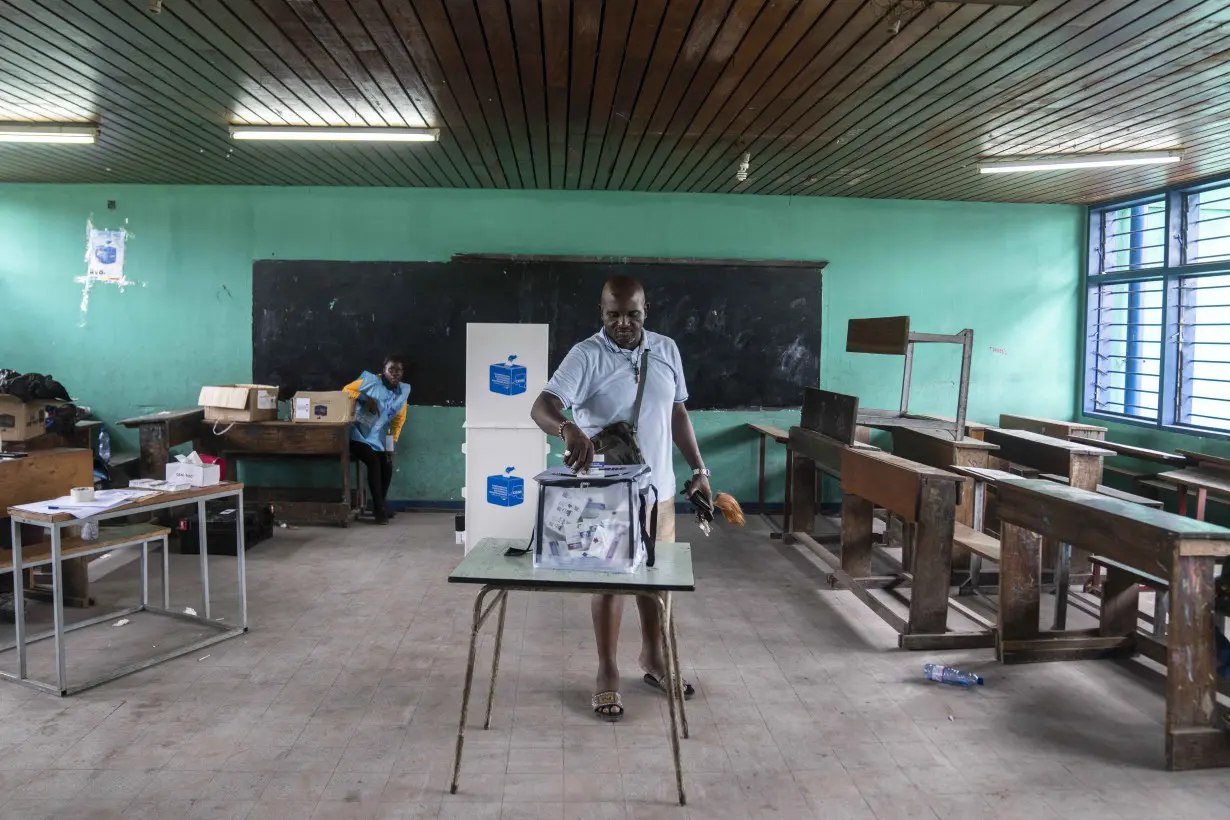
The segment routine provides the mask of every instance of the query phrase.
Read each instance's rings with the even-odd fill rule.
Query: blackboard
[[[545,323],[550,325],[550,366],[553,371],[572,345],[601,328],[599,302],[603,281],[616,273],[635,276],[644,282],[649,306],[646,328],[673,338],[681,349],[690,395],[689,406],[695,409],[800,407],[804,387],[819,384],[822,263],[775,266],[715,260],[659,261],[649,262],[476,258],[446,262],[256,261],[253,271],[253,381],[280,385],[284,391],[338,389],[366,369],[375,371],[388,351],[407,354],[413,405],[463,405],[466,325],[472,322]]]

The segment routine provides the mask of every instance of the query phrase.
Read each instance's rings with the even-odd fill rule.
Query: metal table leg
[[[671,682],[666,688],[670,719],[672,753],[680,806],[687,804],[683,783],[681,761],[678,707],[677,703],[680,699],[682,681],[671,646],[672,597],[670,592],[665,592],[660,596],[656,596],[661,614],[662,639],[665,648],[667,681]]]
[[[51,561],[53,596],[54,642],[57,662],[56,679],[56,686],[61,696],[66,695],[66,672],[63,597],[63,576],[61,543],[62,539],[61,525],[56,523],[51,525]]]
[[[493,657],[493,665],[484,723],[484,729],[489,729],[493,705],[494,693],[498,671],[506,616],[507,592],[500,594],[500,608],[497,623],[496,639]]]
[[[140,569],[141,575],[141,604],[143,609],[149,606],[149,577],[148,573],[149,557],[149,541],[145,541],[141,545]]]
[[[973,531],[981,533],[985,525],[985,502],[986,482],[974,478],[973,503]],[[977,553],[970,550],[969,581],[972,591],[977,592],[981,585],[981,573],[983,557]]]
[[[169,571],[169,541],[167,537],[162,537],[162,544],[161,566],[162,578],[162,605],[164,609],[170,610]]]
[[[1153,616],[1152,634],[1155,639],[1164,639],[1166,632],[1166,622],[1169,609],[1169,596],[1165,591],[1159,590],[1154,590],[1155,598]]]
[[[15,520],[11,520],[11,539],[13,555],[13,597],[15,624],[15,634],[18,656],[18,677],[23,680],[27,678],[27,666],[24,600],[24,571],[22,565],[21,525]]]
[[[208,554],[206,530],[206,505],[205,500],[197,501],[198,521],[199,563],[202,588],[202,616],[207,619],[211,618],[209,585]],[[239,524],[242,530],[242,519]]]
[[[686,712],[684,689],[684,680],[678,650],[678,629],[672,606],[670,625],[670,643],[668,649],[669,654],[673,657],[673,663],[677,671],[678,689],[677,695],[680,711],[682,737],[686,739],[690,736]]]
[[[484,611],[482,605],[487,594],[498,589],[491,586],[484,586],[478,594],[475,601],[469,651],[464,686],[455,756],[455,760],[450,792],[454,794],[457,792],[464,741],[464,736],[475,668],[478,636],[482,626],[497,605],[501,603],[507,594],[507,590],[498,590],[498,597]]]
[[[241,492],[237,497],[236,541],[237,545],[237,570],[239,589],[239,615],[240,625],[246,632],[248,625],[246,586],[246,549],[244,523],[244,500]]]

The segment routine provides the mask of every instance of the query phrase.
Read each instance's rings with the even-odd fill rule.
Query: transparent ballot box
[[[534,478],[540,487],[534,537],[534,565],[541,568],[633,572],[644,563],[652,566],[656,523],[653,509],[656,498],[651,499],[652,487],[648,484],[649,468],[645,465],[610,465],[594,464],[586,473],[576,474],[564,466],[550,468]]]

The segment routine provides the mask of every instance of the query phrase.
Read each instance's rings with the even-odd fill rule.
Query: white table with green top
[[[688,737],[678,653],[678,636],[672,608],[672,592],[695,590],[690,544],[682,543],[656,543],[654,567],[643,566],[631,574],[584,570],[535,569],[532,554],[507,555],[508,550],[523,550],[526,541],[488,538],[480,541],[449,576],[449,582],[482,585],[475,602],[451,789],[452,794],[457,792],[469,703],[474,675],[479,631],[498,606],[497,628],[484,728],[489,728],[504,627],[508,592],[515,591],[647,596],[656,601],[661,612],[662,636],[665,649],[667,680],[675,683],[666,687],[670,718],[670,738],[680,806],[685,804],[680,752],[680,736]],[[484,608],[484,602],[491,592],[496,596]]]

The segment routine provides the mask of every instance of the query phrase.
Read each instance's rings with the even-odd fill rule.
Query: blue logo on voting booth
[[[489,371],[489,385],[490,391],[499,394],[511,396],[525,393],[527,388],[527,370],[523,365],[514,364],[517,355],[509,355],[506,362],[491,365]]]
[[[510,466],[506,468],[503,474],[489,476],[487,480],[487,501],[491,504],[506,507],[518,506],[524,502],[524,479],[512,475],[515,468]]]

